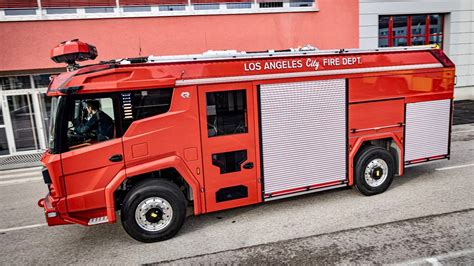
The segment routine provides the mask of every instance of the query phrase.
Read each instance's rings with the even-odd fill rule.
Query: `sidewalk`
[[[41,165],[39,161],[43,153],[44,152],[35,152],[33,153],[21,154],[9,156],[4,156],[0,157],[0,172],[4,170],[17,169],[22,169],[27,168],[36,167]]]

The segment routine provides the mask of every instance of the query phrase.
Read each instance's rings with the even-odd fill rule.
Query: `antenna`
[[[139,55],[141,58],[142,54],[141,56],[142,53],[141,40],[140,36],[138,40],[139,42]]]

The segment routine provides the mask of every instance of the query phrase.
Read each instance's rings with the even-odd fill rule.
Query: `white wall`
[[[360,39],[359,44],[361,49],[368,48],[376,48],[378,45],[378,15],[385,15],[422,14],[435,13],[445,13],[444,38],[444,50],[454,62],[456,65],[457,85],[455,91],[455,97],[457,100],[464,99],[474,99],[474,0],[360,0]]]

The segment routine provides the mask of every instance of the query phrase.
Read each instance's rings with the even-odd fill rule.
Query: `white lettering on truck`
[[[268,61],[263,63],[259,62],[254,62],[244,63],[244,71],[248,72],[249,71],[272,70],[298,69],[305,67],[314,69],[316,71],[320,69],[321,65],[325,67],[327,66],[331,67],[340,66],[361,65],[362,63],[361,57],[328,57],[322,59],[322,62],[315,58],[308,58],[304,65],[301,59],[294,60],[290,60]]]

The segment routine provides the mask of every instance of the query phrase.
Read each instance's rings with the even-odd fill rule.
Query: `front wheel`
[[[143,182],[134,187],[129,191],[124,200],[121,211],[121,218],[123,227],[128,234],[135,239],[142,242],[154,242],[166,240],[174,236],[182,226],[184,222],[186,214],[186,200],[183,194],[175,184],[165,180],[154,180],[150,179]]]
[[[381,193],[388,189],[393,180],[395,172],[395,160],[390,152],[383,148],[375,146],[368,146],[362,149],[356,158],[355,177],[355,184],[358,190],[363,194],[369,196]]]

